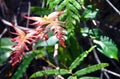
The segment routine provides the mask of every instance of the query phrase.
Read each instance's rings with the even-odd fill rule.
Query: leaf
[[[47,5],[48,5],[50,10],[53,10],[57,4],[58,4],[62,1],[60,0],[53,0],[55,1],[51,0],[49,0],[47,1]]]
[[[61,20],[62,18],[65,22],[65,25],[68,31],[67,32],[69,33],[74,30],[76,25],[77,25],[78,22],[80,22],[80,17],[81,17],[79,13],[79,10],[81,10],[81,6],[79,2],[76,0],[48,0],[47,3],[47,4],[51,9],[52,7],[52,10],[55,8],[60,11],[63,10],[66,12],[60,17],[62,17]],[[55,7],[56,5],[57,7],[58,8]]]
[[[43,8],[35,6],[33,6],[29,9],[31,9],[31,13],[32,12],[36,15],[40,15],[38,16],[43,15],[41,16],[46,15],[48,15],[50,12],[51,11],[47,8]]]
[[[75,76],[70,76],[66,79],[77,79],[77,77]]]
[[[77,73],[76,71],[74,75],[78,77],[81,76],[86,75],[86,74],[94,72],[108,66],[108,63],[100,63],[102,64],[98,64],[84,68],[80,70],[77,71]]]
[[[28,55],[25,56],[21,64],[17,70],[12,77],[12,79],[20,79],[23,75],[23,74],[26,70],[29,65],[33,59],[34,58],[36,58],[34,57],[41,54],[41,52],[37,53],[32,53]]]
[[[83,4],[84,5],[86,1],[87,0],[79,0],[81,4]]]
[[[30,78],[34,78],[44,76],[48,75],[46,76],[51,75],[61,75],[70,74],[70,72],[68,70],[64,69],[58,69],[60,70],[55,69],[52,69],[48,70],[40,71],[33,73],[30,77]]]
[[[77,66],[81,64],[82,60],[83,61],[86,56],[87,58],[87,56],[89,53],[90,52],[97,46],[92,46],[89,50],[84,52],[77,57],[70,66],[69,69],[72,70],[77,67]]]
[[[13,42],[8,38],[0,38],[0,48],[8,49],[12,50],[12,46],[16,44]],[[1,52],[1,51],[0,50],[0,52]]]
[[[101,40],[93,40],[94,43],[98,45],[97,47],[98,51],[99,51],[104,55],[110,58],[112,58],[118,60],[118,49],[114,43],[113,43],[111,38],[110,40],[110,38],[105,36],[101,36],[100,39]]]
[[[63,0],[63,2],[60,2],[62,3],[58,6],[58,10],[62,10],[65,6],[66,8],[66,4],[67,5],[69,1],[67,0]]]
[[[52,46],[56,44],[58,42],[58,38],[56,36],[52,36],[46,41],[42,41],[44,42],[38,41],[38,42],[35,46],[35,48],[41,46]]]
[[[97,77],[80,77],[82,78],[78,78],[81,79],[101,79]]]
[[[69,36],[67,41],[66,39],[66,42],[67,48],[65,49],[61,47],[59,47],[59,52],[60,52],[58,56],[58,61],[63,63],[67,66],[70,66],[72,62],[77,58],[75,57],[78,57],[83,51],[82,47],[80,46],[76,38],[74,33],[72,33],[70,37]],[[72,49],[71,50],[71,48],[72,48]],[[62,60],[61,61],[61,59],[62,59]]]
[[[2,64],[5,60],[6,62],[7,58],[9,58],[11,50],[9,49],[0,48],[0,64]]]
[[[83,18],[88,19],[86,18],[91,18],[91,19],[95,18],[99,10],[94,7],[95,6],[90,5],[89,4],[83,13]]]
[[[6,59],[10,56],[10,52],[13,50],[12,46],[16,43],[14,43],[8,38],[0,38],[0,63],[1,65],[4,61],[8,60]]]
[[[86,37],[87,36],[96,37],[94,38],[99,38],[100,33],[101,34],[99,29],[96,28],[90,29],[87,27],[82,28],[80,31],[82,34],[82,36]]]
[[[75,7],[79,10],[80,8],[81,10],[81,5],[75,0],[70,0],[70,1],[74,6]]]

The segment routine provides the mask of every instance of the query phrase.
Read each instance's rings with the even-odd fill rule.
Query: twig
[[[2,19],[0,18],[1,21],[5,24],[9,26],[13,26],[11,23],[4,19]],[[21,26],[15,26],[23,30],[29,31],[27,30],[31,30],[33,29],[23,27]]]
[[[109,73],[118,77],[120,77],[120,74],[114,72],[106,69],[102,69],[102,71]]]
[[[58,65],[58,61],[57,57],[58,53],[58,44],[55,44],[54,48],[54,52],[53,57],[56,64],[57,67]]]
[[[7,31],[7,28],[6,27],[0,35],[0,39]]]
[[[14,15],[14,22],[15,26],[18,26],[16,15]]]
[[[95,49],[93,49],[93,53],[95,58],[98,63],[102,63],[101,62],[99,58]],[[110,79],[109,75],[105,72],[103,72],[107,79]],[[93,45],[92,40],[90,38],[89,41],[91,45],[92,47]],[[104,69],[103,67],[102,71]]]
[[[40,58],[42,59],[46,62],[52,67],[56,69],[57,67],[52,63],[48,60],[47,61],[44,57]]]
[[[42,6],[40,7],[44,8],[45,4],[45,0],[42,0]]]
[[[7,18],[5,14],[7,14],[4,12],[8,12],[8,9],[4,1],[5,0],[0,0],[0,5],[3,17],[6,18]]]
[[[116,11],[120,16],[120,11],[108,0],[105,1]]]
[[[30,16],[30,12],[31,2],[29,0],[28,5],[28,18]],[[28,28],[29,24],[29,19],[27,19],[26,27]]]

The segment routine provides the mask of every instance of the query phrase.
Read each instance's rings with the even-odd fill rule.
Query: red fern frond
[[[30,25],[33,25],[38,26],[34,28],[36,29],[25,31],[24,31],[20,29],[13,25],[13,29],[14,27],[15,33],[13,34],[17,35],[16,37],[11,39],[13,42],[16,42],[16,45],[12,47],[16,48],[15,49],[12,53],[11,57],[12,65],[13,66],[19,62],[20,62],[23,57],[25,53],[25,50],[29,51],[31,49],[28,46],[28,45],[31,46],[39,40],[47,40],[48,38],[48,32],[50,31],[54,32],[53,33],[58,39],[61,45],[65,48],[66,48],[65,43],[64,45],[65,40],[64,36],[66,33],[65,29],[64,29],[60,23],[60,21],[58,19],[59,16],[65,12],[63,11],[59,11],[61,12],[54,12],[50,14],[49,15],[42,18],[40,17],[29,17],[22,15],[24,18],[29,19],[35,21],[35,22]]]
[[[63,14],[64,12],[65,11],[62,11],[58,12],[54,12],[50,14],[49,15],[42,18],[40,17],[29,17],[22,15],[24,18],[29,19],[35,21],[35,22],[31,24],[39,27],[35,29],[37,29],[41,28],[41,26],[46,25],[46,27],[42,27],[43,28],[45,29],[43,30],[48,32],[49,30],[54,32],[54,33],[59,40],[60,44],[64,47],[66,47],[64,44],[65,40],[64,36],[66,32],[65,31],[62,27],[62,24],[61,26],[59,19],[58,21],[59,16]]]

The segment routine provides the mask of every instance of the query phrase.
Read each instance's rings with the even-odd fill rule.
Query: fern
[[[32,78],[41,77],[47,75],[47,76],[50,75],[61,75],[70,74],[70,72],[68,70],[64,69],[58,69],[60,70],[54,69],[51,69],[47,70],[39,71],[31,75],[30,79]]]
[[[20,79],[23,75],[23,74],[26,70],[29,65],[33,59],[34,58],[36,58],[34,57],[40,54],[41,53],[35,53],[37,54],[34,53],[29,54],[31,55],[26,55],[23,60],[21,64],[13,76],[12,79]]]
[[[70,66],[69,68],[71,71],[79,65],[81,64],[81,63],[84,59],[89,53],[90,52],[97,46],[92,46],[89,50],[84,52],[77,57]]]
[[[96,46],[92,46],[88,51],[84,52],[74,60],[72,64],[70,65],[69,69],[60,69],[62,68],[58,69],[54,69],[44,70],[33,73],[30,77],[31,78],[33,78],[45,76],[48,75],[46,76],[55,75],[68,75],[66,74],[72,75],[67,78],[70,79],[76,79],[80,77],[82,78],[82,76],[92,72],[94,72],[108,66],[108,64],[106,63],[97,64],[92,66],[87,67],[79,70],[74,73],[72,72],[74,68],[76,68],[79,64],[80,66],[81,61],[85,60],[84,59],[88,54],[88,53],[92,51]],[[95,77],[85,77],[83,78],[90,79],[88,78],[93,79],[91,78],[95,79],[99,79]]]
[[[109,66],[109,64],[105,63],[100,63],[102,64],[98,64],[87,67],[80,70],[76,71],[74,75],[78,77],[91,73],[101,69],[107,66]]]
[[[56,6],[57,8],[57,10],[65,10],[66,11],[63,16],[65,19],[64,19],[66,24],[65,25],[68,30],[68,32],[72,31],[75,27],[77,25],[77,21],[78,23],[80,21],[80,17],[81,17],[79,13],[79,11],[81,8],[81,6],[77,0],[53,0],[55,1],[51,0],[48,0],[47,3],[47,4],[52,11]],[[72,29],[69,29],[70,28]]]
[[[97,47],[98,51],[99,51],[106,56],[110,58],[112,58],[118,60],[118,49],[114,43],[113,43],[112,39],[111,39],[108,37],[104,36],[100,36],[100,40],[93,40],[94,43],[98,45]]]

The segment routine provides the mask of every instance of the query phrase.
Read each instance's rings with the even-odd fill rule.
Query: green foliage
[[[82,29],[81,28],[81,32],[84,37],[86,37],[86,36],[91,38],[93,40],[93,44],[94,42],[97,46],[98,51],[102,53],[104,55],[110,58],[112,58],[118,60],[118,49],[116,45],[113,41],[111,41],[113,40],[108,37],[100,35],[103,33],[99,33],[101,32],[97,29],[90,29],[86,27]]]
[[[90,19],[88,18],[92,19],[95,18],[98,13],[99,10],[94,7],[95,6],[89,5],[88,5],[86,9],[84,11],[82,17],[82,19]]]
[[[66,79],[77,79],[77,77],[75,76],[70,76]]]
[[[96,39],[98,39],[102,33],[101,33],[99,29],[96,28],[90,29],[87,27],[83,27],[85,28],[81,28],[80,33],[81,31],[82,36],[86,37],[90,37]]]
[[[53,0],[55,1],[51,0],[47,0],[49,1],[47,3],[49,7],[52,11],[56,6],[57,8],[57,10],[65,10],[65,12],[62,17],[64,17],[65,23],[65,27],[67,28],[68,32],[74,31],[73,30],[77,24],[80,20],[80,16],[81,17],[79,13],[79,11],[81,8],[81,6],[77,0]]]
[[[80,1],[81,4],[84,5],[86,1],[87,0],[77,0]]]
[[[80,55],[83,51],[82,47],[80,46],[76,38],[75,37],[75,36],[72,32],[72,36],[71,34],[69,38],[68,36],[68,40],[67,38],[66,43],[67,48],[65,49],[61,47],[60,49],[59,47],[59,52],[60,52],[58,56],[58,60],[62,63],[63,63],[68,66],[72,63],[75,58],[76,60],[76,57]],[[75,52],[77,53],[74,53]],[[62,59],[62,60],[61,61],[61,59]]]
[[[30,78],[33,78],[45,76],[48,75],[46,76],[53,75],[64,75],[69,74],[74,75],[67,78],[70,79],[77,79],[77,77],[80,77],[86,74],[99,70],[109,65],[107,63],[103,63],[91,66],[87,67],[77,71],[74,73],[72,73],[72,70],[78,66],[79,64],[80,66],[80,64],[83,60],[88,54],[88,53],[92,51],[96,46],[92,46],[89,50],[84,52],[74,60],[72,64],[70,65],[69,70],[63,69],[52,69],[40,71],[33,73]],[[86,78],[88,78],[87,76]]]
[[[12,47],[15,43],[14,43],[8,38],[0,38],[0,49],[5,49],[13,50]],[[0,52],[2,52],[1,50]],[[5,50],[3,50],[3,51],[4,51]]]
[[[35,6],[34,6],[32,7],[31,8],[31,12],[36,15],[41,16],[48,15],[50,12],[51,11],[47,8],[43,8]]]
[[[72,64],[70,65],[69,69],[72,70],[77,67],[77,66],[81,64],[81,63],[84,59],[89,53],[90,52],[97,46],[92,46],[89,50],[84,52],[74,60]]]
[[[41,40],[36,43],[35,48],[37,47],[44,46],[53,46],[58,42],[58,38],[56,36],[53,36],[49,37],[49,39],[45,41],[41,41]],[[65,38],[67,39],[66,35]]]
[[[100,39],[101,40],[93,40],[94,43],[98,45],[97,49],[103,54],[108,57],[111,58],[118,60],[118,49],[114,43],[113,42],[111,38],[110,40],[110,38],[105,36],[101,36]]]
[[[39,52],[37,53],[32,53],[30,54],[25,56],[21,64],[17,70],[12,77],[12,79],[20,79],[22,77],[26,70],[29,65],[33,59],[34,58],[42,53]]]
[[[10,52],[13,50],[12,46],[16,43],[14,43],[8,38],[0,38],[0,64],[1,64],[10,56]]]
[[[36,47],[45,46],[51,46],[55,45],[58,41],[59,40],[55,37],[57,36],[51,36],[48,40],[44,41],[37,41],[39,42],[35,45],[35,49]]]
[[[51,75],[61,75],[70,74],[70,72],[68,70],[64,69],[57,69],[59,70],[55,69],[48,69],[50,70],[39,71],[33,74],[32,74],[30,78],[42,77],[43,76],[48,75],[46,76]]]
[[[30,77],[30,78],[34,78],[39,77],[53,75],[68,75],[68,78],[66,79],[101,79],[96,77],[92,77],[84,76],[90,73],[94,72],[108,66],[108,64],[107,63],[103,63],[97,64],[80,69],[76,68],[82,64],[80,63],[84,63],[84,60],[92,50],[96,47],[99,52],[108,57],[111,58],[118,60],[118,48],[110,38],[105,36],[100,32],[99,28],[89,28],[89,26],[87,26],[81,25],[85,27],[84,28],[80,27],[80,21],[85,22],[87,22],[89,18],[89,20],[94,19],[97,15],[99,11],[95,6],[91,5],[86,5],[86,1],[88,0],[44,0],[48,3],[43,4],[46,6],[41,8],[42,7],[32,6],[31,8],[31,12],[35,15],[42,16],[47,15],[52,12],[55,11],[60,11],[64,10],[65,12],[59,19],[63,20],[64,22],[65,23],[61,22],[62,26],[63,24],[65,29],[66,28],[68,32],[68,36],[66,38],[66,44],[64,44],[68,47],[65,49],[61,47],[60,46],[57,50],[58,52],[58,56],[57,56],[59,63],[58,67],[60,68],[58,69],[52,69],[44,70],[33,73]],[[53,63],[53,54],[54,50],[53,47],[58,41],[59,40],[55,37],[57,36],[52,36],[52,34],[49,35],[49,39],[45,41],[39,41],[34,45],[33,49],[34,50],[29,53],[31,54],[26,55],[22,61],[22,62],[19,67],[16,71],[14,75],[13,73],[12,79],[20,79],[23,75],[33,59],[33,58],[37,57],[39,58],[48,55],[50,63]],[[0,64],[4,62],[8,57],[7,54],[11,54],[9,53],[13,50],[12,47],[14,44],[15,43],[11,42],[9,38],[4,38],[0,39]],[[84,52],[83,53],[83,48],[80,44],[79,41],[81,41],[81,37],[80,37],[76,35],[80,35],[80,34],[84,37],[86,37],[93,40],[94,46],[93,46],[88,50]],[[88,43],[90,44],[89,40],[86,44]],[[63,64],[61,67],[61,63]]]
[[[109,65],[106,63],[100,63],[102,64],[98,64],[84,68],[80,70],[76,71],[78,72],[75,72],[74,76],[75,75],[79,77],[89,73],[91,73],[101,69]]]

